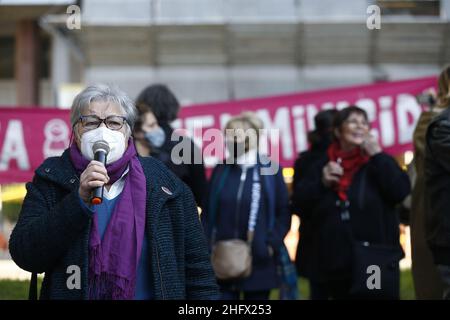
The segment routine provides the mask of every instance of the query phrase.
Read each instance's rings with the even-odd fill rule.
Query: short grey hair
[[[79,120],[82,114],[82,111],[89,106],[92,102],[99,101],[107,101],[115,103],[121,108],[123,112],[130,130],[132,130],[137,119],[137,110],[133,101],[128,96],[128,95],[116,86],[112,86],[103,84],[99,84],[93,85],[87,87],[76,96],[72,104],[70,115],[70,121],[73,128]]]

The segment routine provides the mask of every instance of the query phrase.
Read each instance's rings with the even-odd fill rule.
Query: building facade
[[[381,80],[397,80],[437,74],[443,65],[450,60],[450,0],[426,1],[345,0],[139,0],[29,1],[7,0],[0,3],[0,41],[1,45],[0,84],[0,105],[16,105],[67,106],[67,93],[89,83],[115,82],[134,98],[145,85],[157,82],[167,83],[176,93],[184,105],[271,95],[373,82]],[[381,10],[380,29],[369,29],[366,22],[371,16],[370,5],[377,5]],[[69,29],[66,24],[75,11],[66,10],[71,4],[81,8],[80,29]],[[40,52],[40,60],[29,62],[34,58],[22,52]],[[37,93],[26,99],[22,99],[34,85]],[[30,70],[34,80],[29,80]],[[34,65],[37,71],[28,65]]]

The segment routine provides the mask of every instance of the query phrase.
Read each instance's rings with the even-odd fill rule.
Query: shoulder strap
[[[257,219],[260,208],[261,197],[262,195],[262,190],[259,171],[261,166],[257,165],[253,169],[252,185],[250,210],[249,219],[248,225],[247,240],[250,244],[253,242]]]
[[[269,190],[275,190],[274,175],[262,175],[263,179],[263,184],[262,188],[267,200],[267,208],[269,216],[269,231],[273,230],[275,223],[275,194]]]
[[[37,300],[37,273],[32,273],[30,283],[29,291],[29,295],[28,300]]]

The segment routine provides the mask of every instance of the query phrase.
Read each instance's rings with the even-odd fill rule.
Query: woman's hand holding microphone
[[[100,187],[107,184],[110,179],[108,175],[105,167],[102,163],[98,161],[92,160],[88,165],[85,170],[81,173],[80,178],[79,194],[81,199],[87,204],[89,205],[92,191],[95,187]]]

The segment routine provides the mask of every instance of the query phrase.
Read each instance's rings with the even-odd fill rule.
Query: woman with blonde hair
[[[225,128],[225,140],[229,155],[224,164],[217,165],[213,171],[202,215],[202,221],[212,249],[212,262],[221,290],[221,298],[227,300],[238,300],[242,292],[244,300],[264,300],[269,298],[270,290],[277,287],[279,282],[275,260],[290,226],[290,215],[288,207],[288,192],[280,170],[271,175],[264,175],[261,169],[269,163],[268,159],[261,160],[264,156],[258,152],[259,140],[259,130],[263,128],[262,121],[252,113],[246,112],[229,120]]]

